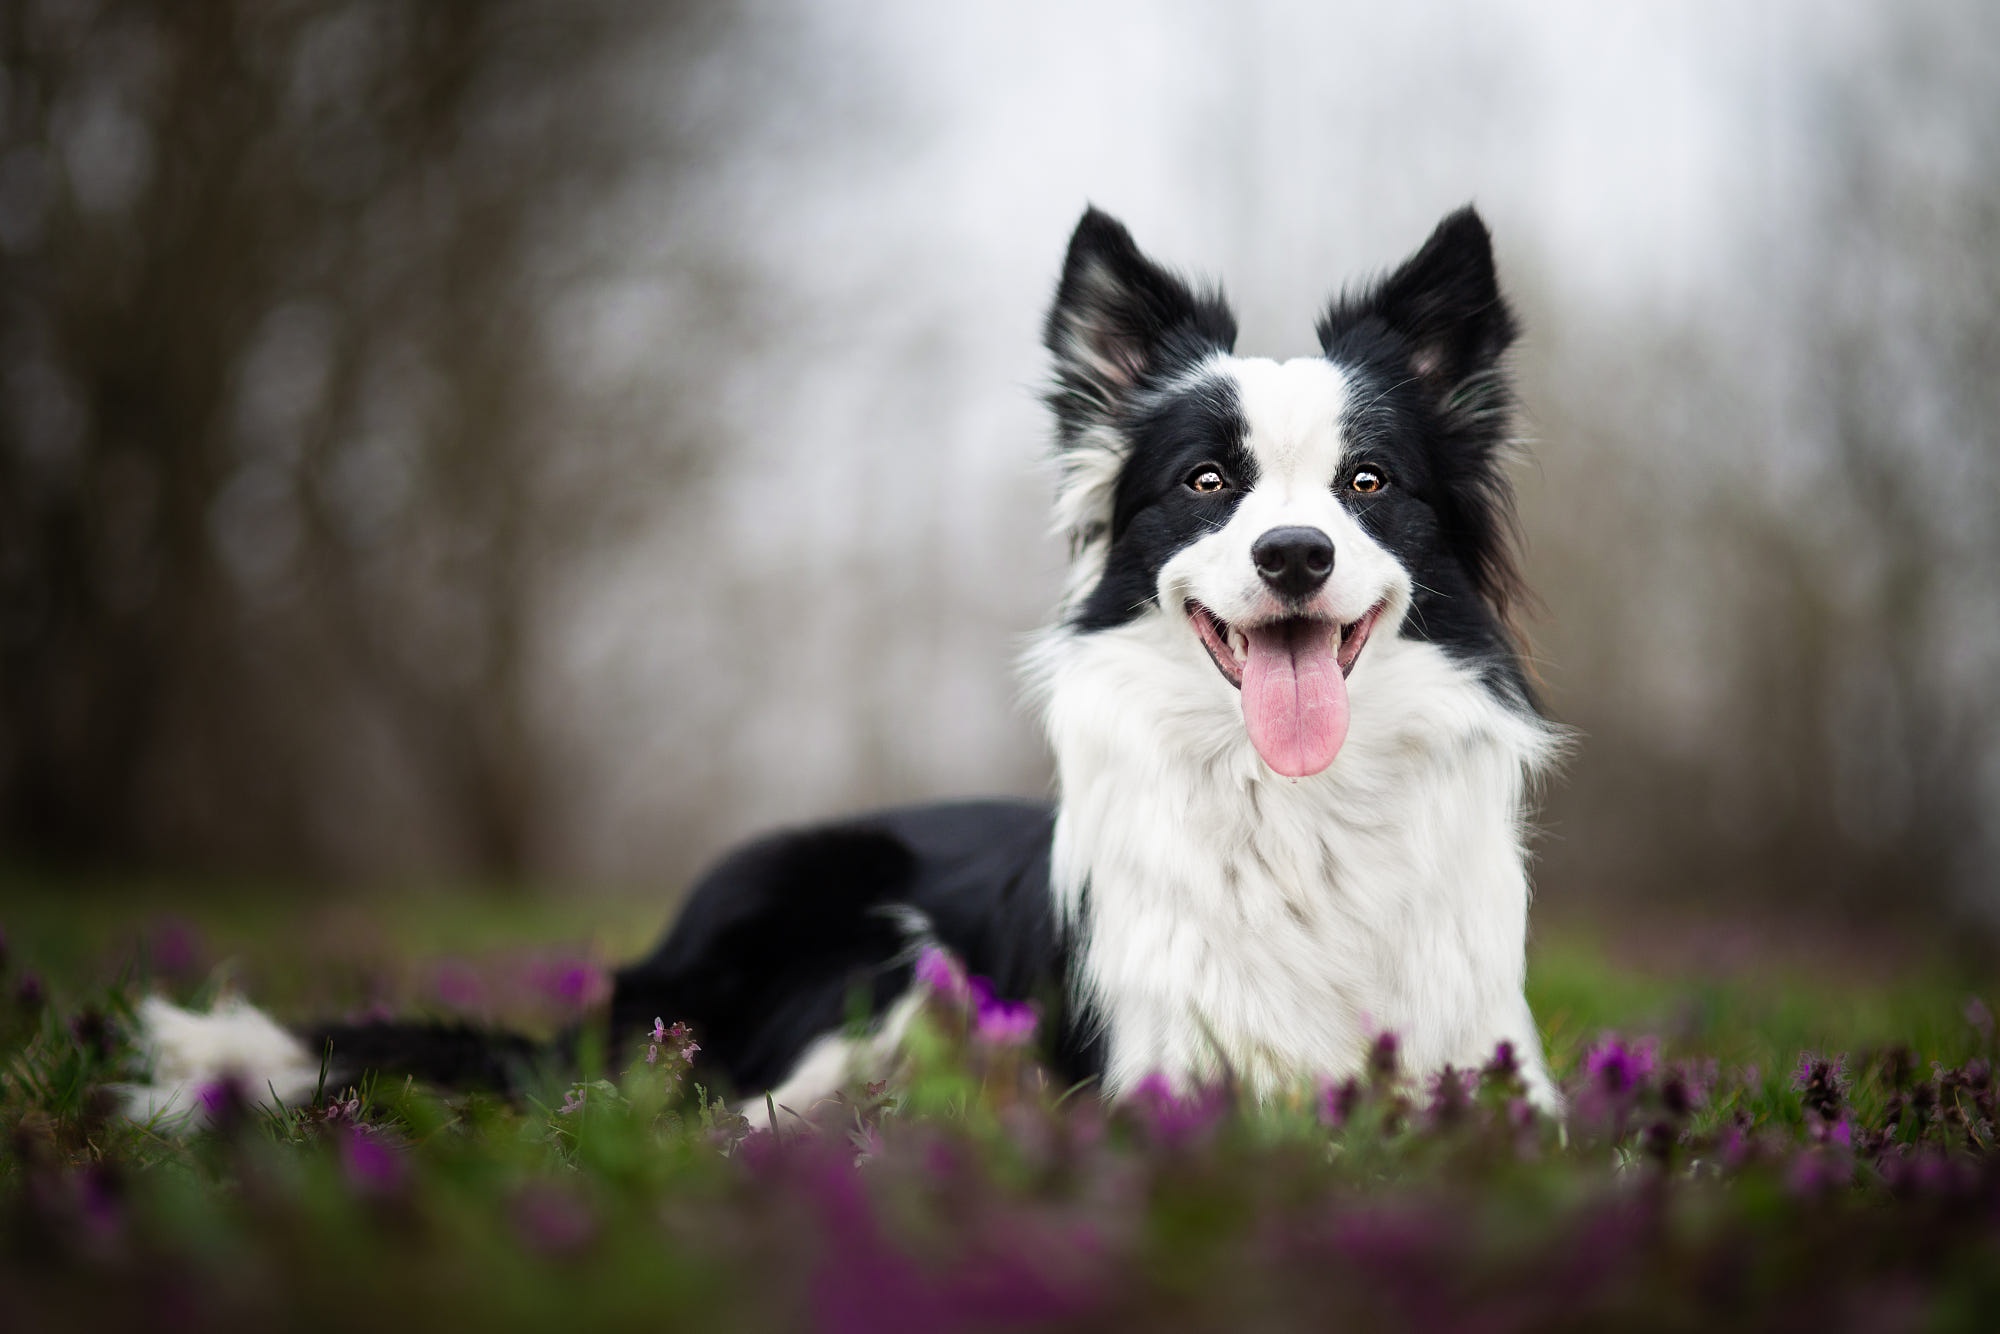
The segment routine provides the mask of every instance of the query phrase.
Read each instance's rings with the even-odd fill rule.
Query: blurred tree
[[[48,0],[0,10],[0,845],[16,855],[60,860],[355,871],[424,865],[506,875],[533,862],[539,764],[528,691],[534,617],[551,590],[551,558],[614,518],[618,490],[581,481],[565,438],[589,426],[550,367],[544,311],[592,262],[574,234],[642,157],[654,182],[674,171],[675,127],[634,123],[620,60],[638,34],[663,38],[648,77],[672,81],[723,28],[708,8],[540,0],[68,2]],[[688,438],[659,427],[669,452]]]
[[[1558,664],[1563,710],[1587,735],[1570,784],[1554,798],[1548,882],[1663,901],[1752,902],[1873,916],[1938,912],[2000,925],[2000,591],[2000,323],[2000,10],[1936,2],[1885,12],[1864,69],[1845,59],[1807,66],[1789,113],[1804,149],[1766,183],[1764,250],[1734,300],[1687,328],[1640,334],[1602,363],[1576,350],[1545,396],[1552,438],[1597,445],[1567,469],[1538,523],[1550,587],[1570,602]]]

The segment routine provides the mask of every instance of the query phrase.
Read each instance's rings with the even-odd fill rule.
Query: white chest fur
[[[1078,946],[1078,987],[1105,1026],[1108,1093],[1118,1094],[1156,1070],[1180,1085],[1229,1070],[1263,1097],[1358,1072],[1377,1033],[1394,1031],[1410,1071],[1481,1065],[1502,1039],[1514,1043],[1534,1093],[1552,1101],[1522,987],[1528,890],[1523,842],[1524,784],[1553,748],[1546,725],[1500,703],[1465,669],[1431,646],[1382,634],[1349,680],[1353,717],[1347,741],[1327,772],[1299,782],[1276,777],[1256,758],[1227,684],[1194,676],[1166,618],[1153,614],[1106,633],[1050,636],[1036,656],[1062,795],[1054,851],[1054,890]]]

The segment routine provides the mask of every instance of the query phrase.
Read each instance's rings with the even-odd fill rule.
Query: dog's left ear
[[[1430,389],[1434,402],[1447,407],[1465,382],[1492,369],[1517,334],[1515,321],[1498,287],[1489,232],[1473,208],[1469,205],[1447,216],[1415,255],[1360,296],[1336,298],[1317,328],[1324,352],[1333,356],[1343,341],[1378,320],[1402,341],[1410,371]]]

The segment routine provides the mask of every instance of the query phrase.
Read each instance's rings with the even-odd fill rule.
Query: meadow
[[[15,876],[0,908],[0,1306],[8,1330],[352,1328],[366,1324],[553,1330],[604,1326],[720,1330],[1167,1329],[1983,1329],[2000,1320],[2000,1155],[1995,1154],[1993,975],[1965,959],[1869,935],[1802,936],[1795,925],[1539,918],[1529,988],[1570,1107],[1561,1124],[1528,1107],[1505,1052],[1449,1079],[1406,1079],[1391,1035],[1377,1042],[1366,1078],[1302,1089],[1283,1105],[1243,1106],[1226,1083],[1181,1095],[1157,1085],[1112,1108],[1087,1089],[1057,1088],[1028,1057],[1018,1016],[998,1012],[943,960],[930,961],[932,1000],[895,1076],[760,1132],[694,1082],[673,1015],[632,1051],[592,1050],[518,1100],[437,1093],[388,1079],[288,1106],[227,1083],[204,1090],[200,1130],[124,1122],[109,1088],[143,1073],[130,1039],[135,1002],[154,992],[197,1005],[240,991],[284,1018],[412,1011],[554,1033],[604,1003],[606,967],[642,947],[662,923],[658,904],[448,891],[314,899],[257,885],[71,884]]]

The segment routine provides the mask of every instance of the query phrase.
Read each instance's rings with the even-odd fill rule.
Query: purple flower
[[[1397,1080],[1400,1070],[1400,1047],[1399,1040],[1394,1032],[1386,1030],[1377,1035],[1371,1047],[1367,1061],[1367,1068],[1371,1081],[1381,1085]]]
[[[1601,1034],[1598,1044],[1586,1056],[1586,1073],[1598,1089],[1616,1099],[1621,1099],[1631,1094],[1652,1075],[1655,1065],[1657,1041],[1649,1038],[1629,1045],[1614,1033]]]
[[[223,1132],[234,1130],[246,1120],[252,1105],[249,1095],[240,1079],[230,1075],[198,1086],[195,1092],[196,1105],[210,1127]]]
[[[39,1014],[46,1004],[46,989],[38,973],[30,971],[22,974],[15,989],[15,1002],[21,1010],[32,1016]]]
[[[1847,1087],[1844,1056],[1836,1056],[1830,1060],[1802,1051],[1792,1079],[1793,1088],[1801,1093],[1801,1101],[1806,1108],[1831,1121],[1838,1115]]]
[[[151,930],[147,946],[147,955],[154,970],[169,975],[184,975],[194,972],[198,967],[202,953],[199,931],[185,919],[170,916],[157,919]]]
[[[663,1046],[668,1049],[670,1055],[676,1055],[683,1064],[691,1065],[695,1056],[701,1049],[699,1044],[692,1039],[692,1031],[683,1023],[677,1022],[669,1028],[661,1018],[656,1016],[655,1023],[648,1035],[649,1042],[646,1060],[648,1064],[658,1064]]]
[[[355,1194],[380,1198],[395,1194],[402,1189],[408,1174],[404,1157],[381,1136],[363,1127],[348,1129],[340,1138],[340,1159],[343,1177]]]
[[[936,996],[948,1000],[962,1003],[971,997],[967,976],[962,966],[951,953],[933,944],[921,948],[915,968],[915,975],[918,982]]]
[[[980,1041],[997,1046],[1023,1045],[1033,1039],[1038,1020],[1034,1006],[1026,1002],[1013,1002],[997,997],[986,978],[976,977],[970,980],[970,988],[975,1006],[975,1035]]]
[[[1358,1078],[1350,1077],[1343,1081],[1323,1080],[1320,1087],[1319,1116],[1323,1124],[1336,1129],[1346,1126],[1360,1106],[1364,1093]]]
[[[359,1125],[362,1109],[361,1099],[357,1096],[350,1096],[344,1099],[337,1097],[330,1100],[319,1109],[319,1117],[328,1127],[342,1124]]]
[[[1476,1075],[1470,1071],[1460,1071],[1447,1064],[1431,1081],[1431,1098],[1425,1114],[1431,1126],[1436,1129],[1448,1129],[1461,1123],[1469,1110],[1471,1094],[1476,1090]]]
[[[568,960],[551,963],[545,962],[535,965],[529,973],[534,987],[544,998],[569,1011],[581,1011],[593,1008],[609,996],[609,983],[602,969],[585,960]]]
[[[1980,1035],[1982,1041],[1989,1043],[1993,1040],[1995,1025],[1994,1015],[1985,1002],[1977,996],[1970,996],[1967,1000],[1963,1009],[1963,1014],[1967,1021]]]
[[[1504,1087],[1512,1087],[1519,1078],[1520,1070],[1515,1044],[1510,1041],[1502,1040],[1497,1043],[1492,1057],[1479,1073],[1480,1083],[1492,1082],[1500,1084]]]
[[[1136,1110],[1156,1143],[1166,1147],[1186,1147],[1205,1135],[1220,1122],[1228,1107],[1228,1092],[1220,1086],[1198,1087],[1185,1094],[1177,1093],[1164,1073],[1155,1071],[1140,1081],[1127,1096],[1126,1103]]]
[[[586,1090],[579,1086],[572,1088],[565,1093],[563,1104],[558,1110],[558,1115],[570,1115],[583,1109],[586,1104]]]
[[[1828,1144],[1851,1152],[1853,1145],[1852,1124],[1844,1112],[1837,1120],[1831,1122],[1821,1121],[1815,1123],[1812,1128],[1812,1138],[1817,1142]]]

